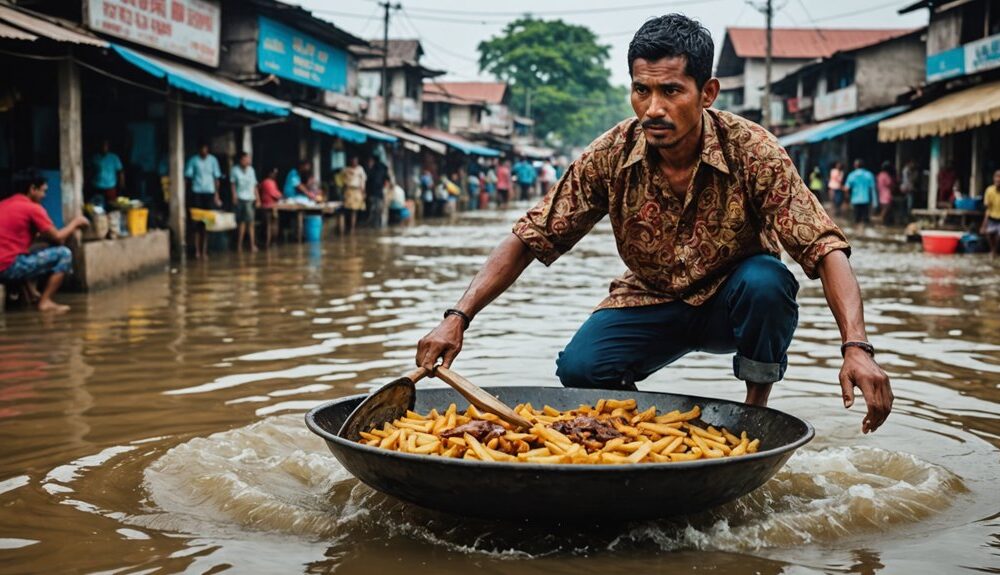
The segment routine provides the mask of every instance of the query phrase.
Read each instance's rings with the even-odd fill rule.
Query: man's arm
[[[53,226],[44,230],[39,234],[43,239],[52,244],[61,245],[65,243],[76,230],[89,226],[89,222],[86,217],[81,215],[75,217],[70,223],[59,229]]]
[[[511,286],[533,260],[532,251],[512,232],[492,252],[455,307],[471,318]],[[452,315],[445,318],[438,326],[419,341],[416,362],[419,366],[432,370],[440,358],[444,367],[450,367],[453,360],[462,349],[464,326],[464,320],[459,316]]]
[[[839,376],[845,408],[850,408],[854,402],[854,387],[860,388],[867,405],[867,413],[862,424],[862,432],[867,433],[872,432],[882,425],[890,413],[894,397],[887,375],[865,351],[857,347],[846,347],[844,361]],[[837,250],[829,253],[819,263],[818,268],[827,301],[840,330],[842,342],[853,341],[867,342],[860,289],[844,251]]]

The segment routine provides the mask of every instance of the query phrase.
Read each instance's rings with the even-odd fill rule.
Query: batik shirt
[[[685,196],[673,193],[652,149],[649,155],[640,122],[634,118],[622,122],[594,141],[541,200],[514,224],[513,231],[528,247],[536,259],[548,266],[570,249],[603,217],[609,214],[619,254],[628,268],[625,274],[611,283],[609,295],[598,308],[615,308],[651,305],[679,300],[698,306],[710,299],[740,262],[755,254],[779,254],[782,247],[801,265],[808,277],[816,279],[820,260],[834,250],[850,251],[848,241],[798,175],[790,159],[775,137],[758,125],[726,112],[707,109],[703,115],[702,150]]]

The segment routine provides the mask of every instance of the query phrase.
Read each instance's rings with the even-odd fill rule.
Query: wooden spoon
[[[457,373],[442,366],[437,366],[432,375],[445,382],[466,398],[470,403],[478,408],[495,415],[517,428],[530,428],[534,424],[518,414],[511,408],[492,395]]]

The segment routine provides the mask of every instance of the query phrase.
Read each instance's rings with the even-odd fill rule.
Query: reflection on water
[[[416,341],[461,293],[475,269],[517,214],[475,213],[449,225],[420,226],[395,235],[368,235],[190,264],[108,291],[67,297],[75,310],[57,318],[28,313],[0,315],[0,563],[24,572],[121,569],[202,572],[232,568],[235,572],[444,573],[492,572],[553,573],[689,570],[694,566],[720,573],[937,573],[996,568],[1000,551],[1000,504],[995,489],[1000,441],[1000,340],[1000,272],[980,257],[927,257],[911,246],[871,237],[857,244],[852,260],[861,278],[872,336],[896,389],[896,409],[886,426],[872,437],[859,434],[863,404],[848,412],[839,405],[837,331],[818,284],[801,279],[800,328],[790,353],[788,377],[773,393],[773,405],[813,422],[818,437],[760,490],[734,503],[697,516],[633,524],[544,526],[462,520],[399,503],[358,484],[302,425],[301,412],[324,400],[369,389],[408,370]],[[552,360],[622,268],[606,222],[550,270],[534,264],[516,286],[476,319],[457,367],[482,385],[554,384]],[[732,379],[728,358],[697,353],[649,379],[642,388],[741,399],[741,385]]]

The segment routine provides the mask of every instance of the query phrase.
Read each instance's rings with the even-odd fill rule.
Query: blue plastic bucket
[[[310,242],[317,242],[321,241],[323,221],[321,215],[306,215],[304,218],[304,225],[303,236],[305,241]]]

